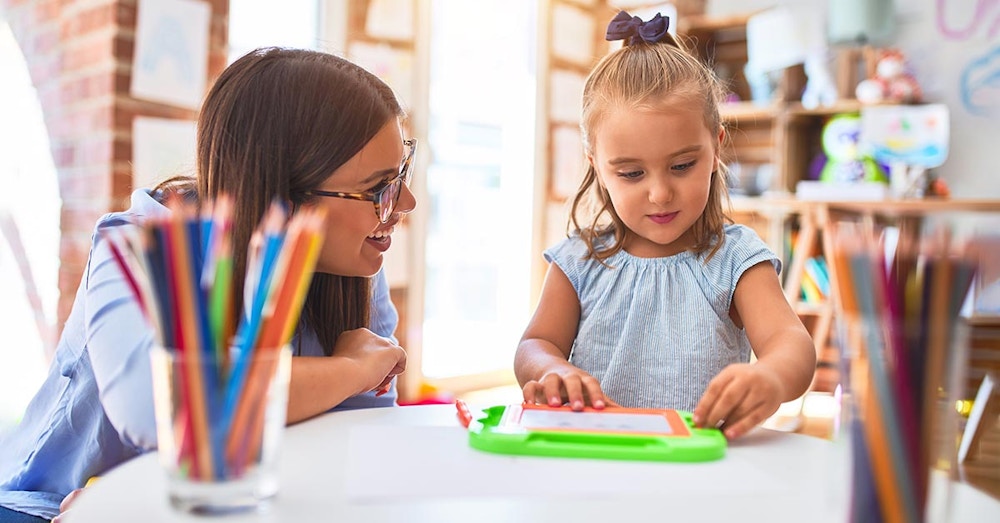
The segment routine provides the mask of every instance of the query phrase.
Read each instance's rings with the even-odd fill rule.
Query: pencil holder
[[[169,500],[174,507],[183,511],[202,514],[219,514],[260,508],[279,491],[276,468],[281,439],[286,418],[291,351],[285,346],[278,348],[259,347],[249,354],[239,354],[232,350],[226,359],[209,354],[159,347],[152,348],[151,359],[159,457],[167,476]]]
[[[948,522],[950,517],[951,482],[957,478],[957,453],[961,421],[954,406],[961,396],[967,365],[967,335],[961,321],[945,325],[945,321],[933,320],[943,332],[940,345],[917,349],[894,350],[892,339],[922,326],[888,325],[867,317],[849,317],[842,320],[841,412],[838,439],[849,447],[849,514],[846,521]]]

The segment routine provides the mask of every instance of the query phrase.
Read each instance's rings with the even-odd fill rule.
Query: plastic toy
[[[857,86],[855,92],[856,98],[861,102],[867,104],[890,103],[905,104],[921,102],[922,92],[915,78],[907,71],[905,57],[898,49],[888,49],[880,52],[875,69],[875,76],[861,81]]]
[[[849,182],[870,181],[887,183],[888,179],[885,171],[874,158],[861,154],[859,147],[859,142],[861,130],[861,119],[858,115],[850,114],[843,114],[832,117],[826,124],[822,132],[822,140],[823,150],[826,156],[826,161],[820,172],[819,179],[826,182]]]
[[[698,428],[693,425],[690,412],[667,409],[643,409],[609,408],[598,410],[587,408],[582,412],[574,412],[568,407],[550,407],[542,405],[498,405],[484,410],[485,416],[473,416],[462,403],[456,403],[458,418],[468,429],[469,445],[473,448],[491,453],[558,457],[612,459],[623,460],[695,462],[716,460],[724,457],[728,442],[720,430],[713,428]]]

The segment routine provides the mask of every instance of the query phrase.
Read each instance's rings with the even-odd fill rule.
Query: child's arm
[[[537,308],[516,350],[514,362],[515,375],[523,388],[524,400],[530,403],[538,403],[559,406],[567,401],[574,410],[582,410],[588,402],[597,409],[614,403],[605,398],[598,382],[594,377],[569,363],[568,360],[580,318],[580,303],[572,284],[560,268],[554,263],[549,266]]]
[[[725,435],[730,439],[739,437],[774,413],[782,402],[793,400],[806,391],[815,372],[816,356],[812,339],[784,296],[776,272],[770,262],[762,262],[745,271],[735,289],[731,314],[734,321],[743,326],[757,358],[757,363],[731,365],[718,374],[710,383],[694,412],[694,422],[700,426],[716,426],[722,424]]]

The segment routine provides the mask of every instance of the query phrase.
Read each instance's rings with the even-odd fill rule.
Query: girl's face
[[[392,233],[404,214],[411,212],[417,203],[407,184],[403,184],[393,212],[385,224],[380,222],[373,202],[334,197],[319,197],[310,205],[323,206],[326,211],[325,238],[317,262],[317,272],[345,276],[374,276],[382,266],[384,253],[390,246]],[[372,193],[398,177],[406,153],[399,124],[394,121],[383,128],[354,156],[334,172],[317,190],[348,193]]]
[[[637,257],[661,257],[674,255],[691,247],[695,244],[691,228],[705,210],[708,200],[713,172],[718,169],[717,150],[723,136],[722,129],[715,135],[704,126],[702,108],[695,104],[669,103],[660,108],[617,109],[609,112],[593,133],[593,152],[589,159],[596,171],[598,181],[607,191],[616,212],[631,232],[624,247],[627,252]]]

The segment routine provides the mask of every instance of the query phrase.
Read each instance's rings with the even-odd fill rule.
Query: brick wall
[[[132,188],[132,120],[138,115],[194,120],[196,112],[132,98],[129,93],[137,11],[141,4],[138,0],[0,0],[0,5],[24,55],[41,103],[62,200],[59,279],[58,332],[68,315],[86,262],[94,223],[103,213],[124,208]],[[208,78],[214,79],[226,65],[228,0],[205,0],[212,8]]]

